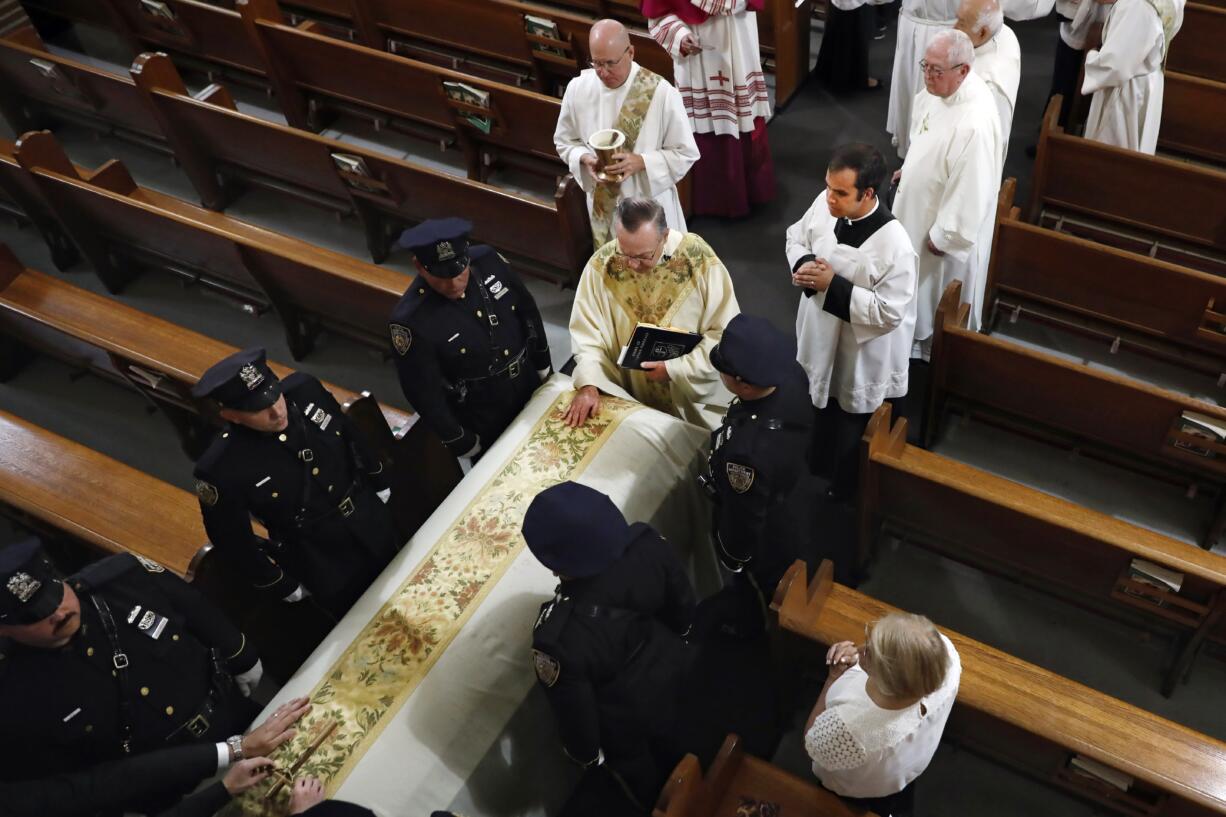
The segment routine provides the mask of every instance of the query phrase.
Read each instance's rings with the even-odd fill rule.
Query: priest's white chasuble
[[[709,245],[700,236],[669,230],[658,265],[638,273],[620,258],[615,240],[598,249],[582,272],[570,318],[571,344],[576,363],[572,377],[576,388],[591,385],[608,394],[633,399],[699,426],[714,429],[720,425],[732,397],[711,364],[710,353],[722,335],[725,325],[740,312],[729,273]],[[703,334],[703,338],[691,353],[666,362],[670,382],[652,383],[643,371],[622,369],[617,362],[636,325],[641,322]]]
[[[624,150],[643,156],[646,169],[623,180],[616,188],[613,204],[622,197],[644,197],[656,199],[664,209],[670,228],[683,232],[687,227],[675,186],[700,156],[678,90],[660,77],[644,113],[637,123],[637,139]],[[600,183],[581,162],[583,155],[594,153],[587,141],[597,131],[610,128],[624,129],[627,97],[644,69],[634,63],[625,82],[617,88],[606,88],[593,69],[586,69],[567,86],[554,136],[556,151],[587,196],[589,214],[593,209],[593,197]],[[597,242],[598,247],[611,236],[607,213],[600,220],[594,213],[592,222],[600,221],[607,237]]]
[[[1086,138],[1149,154],[1155,154],[1161,120],[1164,88],[1163,67],[1170,42],[1182,24],[1184,0],[1119,0],[1110,8],[1103,29],[1103,42],[1100,48],[1087,53],[1082,94],[1093,94],[1085,131]]]
[[[1006,25],[1002,26],[995,36],[975,50],[974,72],[982,78],[992,92],[999,118],[1002,147],[1002,164],[1007,155],[1021,68],[1021,56],[1020,45],[1015,33]]]
[[[914,355],[927,359],[937,305],[945,288],[953,279],[963,282],[963,298],[971,303],[970,328],[978,331],[1002,170],[1002,154],[998,113],[992,95],[985,82],[972,70],[955,93],[943,99],[923,91],[915,97],[910,147],[894,203],[894,213],[907,232],[918,255],[917,308]],[[945,255],[935,255],[928,247],[929,240]]]

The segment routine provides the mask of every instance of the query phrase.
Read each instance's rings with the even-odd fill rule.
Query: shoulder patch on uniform
[[[557,681],[560,675],[560,663],[553,657],[537,649],[533,649],[533,662],[535,671],[538,678],[546,687],[552,687]]]
[[[148,573],[161,573],[165,572],[165,568],[157,562],[147,558],[138,554],[133,554],[136,559]]]
[[[412,340],[411,330],[407,327],[396,323],[389,324],[391,340],[393,347],[398,354],[402,356],[408,352],[411,346]]]
[[[197,480],[195,484],[196,493],[201,503],[210,507],[215,506],[219,498],[219,493],[217,487],[206,481],[202,480]]]
[[[732,462],[727,462],[724,467],[729,484],[736,493],[745,493],[752,487],[756,474],[755,468]]]

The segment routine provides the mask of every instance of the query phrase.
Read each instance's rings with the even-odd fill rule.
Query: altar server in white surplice
[[[1086,138],[1149,154],[1155,154],[1161,120],[1164,86],[1163,67],[1168,49],[1183,20],[1184,0],[1117,0],[1108,13],[1103,29],[1101,46],[1086,56],[1082,94],[1093,94],[1085,130]]]
[[[908,366],[915,320],[916,254],[907,232],[875,194],[889,178],[883,155],[871,145],[855,143],[836,148],[826,171],[826,187],[802,218],[786,231],[786,251],[794,285],[802,288],[796,323],[799,360],[809,379],[810,395],[818,414],[810,463],[816,473],[830,476],[831,493],[838,499],[850,499],[857,484],[858,443],[870,416],[885,400],[905,396],[908,386]]]
[[[573,380],[577,392],[568,409],[567,422],[576,427],[600,412],[600,393],[636,400],[693,424],[713,430],[720,426],[732,398],[710,360],[711,349],[719,342],[726,324],[740,311],[728,270],[701,236],[667,229],[661,206],[650,198],[623,198],[614,214],[615,240],[597,249],[582,273],[570,317],[571,346],[575,361]],[[692,352],[669,360],[643,363],[643,370],[619,367],[620,356],[639,322],[673,328],[702,335]]]
[[[1021,61],[1020,45],[1015,34],[1004,22],[1004,15],[998,0],[963,0],[958,12],[957,28],[970,38],[975,49],[974,72],[982,78],[992,92],[996,105],[1001,126],[1002,162],[1007,155],[1016,97],[1020,79]]]
[[[626,196],[652,197],[663,206],[670,228],[683,232],[687,229],[676,186],[700,156],[680,94],[669,82],[637,64],[625,27],[615,20],[602,20],[592,25],[589,41],[592,68],[585,70],[567,85],[554,137],[556,150],[587,196],[596,248],[611,240],[611,216],[617,201]],[[602,183],[596,179],[597,157],[587,142],[594,133],[612,127],[626,134],[628,142],[606,170],[626,176],[621,183]]]
[[[909,145],[915,95],[925,88],[924,77],[919,65],[931,40],[941,31],[955,26],[959,0],[902,0],[898,18],[898,26],[888,108],[886,129],[891,135],[899,156],[905,158]]]
[[[971,303],[970,328],[978,330],[1002,167],[1000,124],[991,90],[973,70],[974,52],[970,39],[960,31],[948,30],[935,37],[924,56],[926,90],[917,95],[913,115],[910,149],[903,165],[893,211],[910,236],[918,256],[917,309],[913,356],[928,360],[936,308],[944,288],[953,280],[963,281],[964,298]]]

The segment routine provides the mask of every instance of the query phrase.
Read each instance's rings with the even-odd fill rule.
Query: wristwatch
[[[231,754],[231,763],[243,760],[244,756],[242,745],[242,735],[235,735],[226,739],[225,742],[229,749]]]

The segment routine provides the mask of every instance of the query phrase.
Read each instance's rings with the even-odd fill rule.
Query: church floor
[[[1171,650],[1166,638],[1148,637],[1035,591],[946,560],[908,543],[887,542],[861,590],[900,607],[928,615],[941,624],[1210,735],[1226,739],[1226,708],[1211,705],[1226,681],[1226,662],[1202,657],[1189,681],[1168,701],[1157,692],[1160,671]],[[889,90],[835,99],[810,83],[772,123],[769,132],[780,187],[777,200],[740,223],[696,218],[689,227],[709,240],[731,271],[743,310],[765,316],[787,331],[793,324],[797,295],[788,280],[782,234],[820,192],[828,149],[842,141],[867,140],[894,157],[883,127]],[[166,422],[150,414],[142,397],[48,359],[38,359],[12,380],[0,384],[0,407],[186,489],[191,487],[191,465]],[[919,817],[970,815],[1090,815],[1095,809],[955,747],[944,746],[921,781],[917,801]],[[1125,480],[1058,450],[1035,452],[1028,442],[973,425],[945,429],[943,452],[1021,480],[1030,472],[1055,472],[1042,487],[1111,511]],[[292,362],[275,317],[250,315],[229,302],[161,275],[147,273],[122,295],[125,303],[238,346],[263,344],[276,361]],[[1029,161],[1023,151],[1032,140],[1046,96],[1056,29],[1050,20],[1014,25],[1023,47],[1024,68],[1006,174],[1019,177],[1019,202],[1028,196]],[[252,191],[228,210],[231,215],[365,259],[365,250],[358,224],[266,192]],[[405,405],[392,368],[380,354],[346,340],[326,336],[302,367],[322,378],[355,390],[367,389],[390,404]],[[93,167],[110,158],[122,158],[140,184],[193,200],[188,180],[165,158],[129,144],[69,127],[57,133],[75,162]],[[1143,362],[1127,360],[1022,328],[1010,327],[1004,334],[1084,360],[1089,359],[1206,399],[1221,400],[1217,384],[1191,382]],[[103,287],[85,266],[58,274],[36,232],[2,221],[0,236],[26,264],[100,293]],[[811,560],[848,553],[854,526],[847,513],[817,500],[807,555]],[[538,281],[529,281],[548,328],[556,368],[570,356],[567,325],[572,293]],[[1147,517],[1139,521],[1166,530],[1194,529],[1205,509],[1195,502],[1166,497],[1138,503]],[[816,685],[797,709],[774,757],[777,763],[807,775],[799,727],[817,691]],[[873,42],[872,73],[888,82],[893,53],[893,19],[886,39]],[[385,139],[355,128],[346,131],[346,139]],[[408,272],[408,257],[396,253],[387,265]],[[1158,496],[1137,483],[1133,495]],[[260,106],[258,95],[243,96],[245,105]],[[419,157],[442,165],[455,157]],[[401,153],[414,148],[396,143],[387,149]],[[813,483],[801,487],[816,494],[821,486]]]

